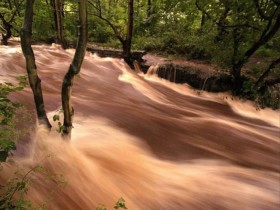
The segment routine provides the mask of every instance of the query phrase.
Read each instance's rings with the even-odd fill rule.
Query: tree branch
[[[265,14],[265,13],[262,9],[261,4],[260,6],[259,0],[253,0],[258,13],[262,19],[263,18],[265,20],[270,20],[273,16],[274,14],[269,15]]]
[[[280,27],[280,12],[275,18],[276,20],[273,25],[272,27],[271,27],[274,17],[270,20],[263,32],[261,36],[259,38],[245,53],[242,59],[238,62],[237,66],[240,65],[242,66],[255,52],[261,46],[269,41],[278,31]],[[279,5],[275,10],[274,14],[276,14],[276,10],[279,10]]]
[[[220,30],[226,29],[229,28],[239,28],[237,27],[251,28],[255,30],[259,31],[260,29],[247,23],[231,25],[225,25],[225,20],[230,10],[230,8],[226,7],[224,12],[223,13],[220,17],[218,21],[213,19],[211,15],[199,5],[199,0],[196,0],[195,3],[196,6],[198,10],[202,12],[202,14],[206,15],[212,22],[220,28],[221,28]]]
[[[90,1],[89,0],[89,4],[95,8],[97,10],[98,14],[92,14],[95,16],[106,22],[111,28],[113,30],[116,37],[123,45],[125,43],[125,39],[120,35],[120,33],[112,22],[108,19],[102,16],[102,10],[100,2],[100,0],[96,0],[97,2],[97,4],[96,5]]]
[[[263,73],[259,78],[255,84],[258,85],[264,80],[264,78],[268,76],[271,70],[273,70],[280,62],[280,58],[277,59],[273,61],[272,62],[266,70],[266,71],[263,72]]]

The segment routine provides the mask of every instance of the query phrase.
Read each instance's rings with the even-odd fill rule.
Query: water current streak
[[[243,209],[279,209],[280,205],[279,173],[280,169],[279,158],[279,112],[266,109],[258,112],[251,103],[230,99],[227,94],[198,93],[187,86],[174,84],[158,78],[154,75],[135,74],[122,60],[110,58],[100,58],[95,55],[87,54],[80,74],[76,79],[72,94],[75,113],[71,143],[62,142],[54,127],[51,134],[47,135],[44,129],[40,128],[27,140],[18,141],[18,150],[13,158],[17,164],[4,164],[4,170],[0,172],[0,184],[4,183],[16,169],[18,165],[26,171],[39,163],[52,172],[63,174],[69,185],[62,189],[58,189],[47,204],[46,209],[95,209],[99,203],[103,203],[110,208],[119,197],[124,197],[130,210],[141,209]],[[73,55],[73,50],[64,51],[58,46],[36,45],[34,49],[39,75],[41,79],[46,108],[50,119],[61,108],[60,97],[61,82]],[[25,74],[23,55],[18,45],[16,45],[11,47],[0,47],[0,82],[9,82],[16,83],[15,77]],[[35,203],[41,203],[47,198],[56,183],[48,183],[39,175],[35,175],[28,197]],[[10,96],[14,100],[22,103],[30,110],[34,109],[32,94],[27,87],[24,91]],[[19,152],[25,148],[29,148],[28,152]]]

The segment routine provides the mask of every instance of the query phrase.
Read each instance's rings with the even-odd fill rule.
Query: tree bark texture
[[[71,95],[74,78],[80,71],[82,63],[83,62],[86,50],[87,42],[88,31],[87,18],[87,0],[79,0],[79,30],[78,41],[74,57],[72,62],[64,78],[62,86],[62,90],[61,94],[62,100],[62,105],[64,116],[64,121],[63,125],[62,134],[65,139],[70,139],[71,137],[72,124],[74,112],[74,110],[71,103]]]
[[[45,109],[44,104],[43,96],[41,86],[41,81],[37,73],[37,68],[35,62],[35,58],[33,50],[31,46],[32,31],[33,11],[34,0],[27,0],[26,3],[24,20],[23,25],[20,32],[21,42],[21,46],[26,62],[26,67],[28,75],[29,83],[33,93],[39,124],[43,124],[44,125],[49,129],[51,128],[51,125],[47,117]]]

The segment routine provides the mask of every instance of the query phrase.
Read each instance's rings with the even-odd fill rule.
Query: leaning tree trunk
[[[35,58],[34,53],[31,46],[32,28],[33,14],[33,9],[34,1],[36,0],[27,0],[26,3],[24,20],[23,25],[20,32],[21,42],[21,46],[26,62],[26,67],[28,75],[29,82],[33,93],[39,124],[43,124],[44,125],[49,129],[51,128],[51,125],[47,117],[46,112],[44,106],[43,96],[41,86],[41,81],[37,74],[37,68],[35,62]]]
[[[79,30],[78,41],[74,57],[72,63],[69,68],[64,78],[62,86],[62,105],[64,116],[64,121],[63,125],[62,134],[66,139],[71,139],[72,121],[74,113],[74,110],[71,104],[71,95],[74,78],[80,71],[82,63],[83,62],[86,50],[87,40],[88,29],[87,22],[87,0],[79,0]]]

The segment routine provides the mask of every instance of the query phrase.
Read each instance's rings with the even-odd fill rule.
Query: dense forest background
[[[233,93],[251,99],[259,101],[262,105],[279,109],[279,92],[280,72],[279,68],[280,58],[280,0],[274,0],[187,0],[183,1],[177,0],[90,0],[88,6],[88,14],[89,42],[102,46],[122,48],[125,59],[129,64],[131,49],[150,51],[184,59],[195,59],[210,63],[218,66],[220,71],[228,72],[232,76],[233,84]],[[78,32],[77,5],[75,0],[36,0],[34,9],[33,40],[50,43],[55,42],[61,44],[65,48],[69,46],[75,46]],[[3,0],[0,4],[0,21],[2,37],[1,44],[8,44],[8,39],[12,36],[18,36],[23,21],[25,0]],[[244,67],[250,60],[254,60],[249,69]]]

